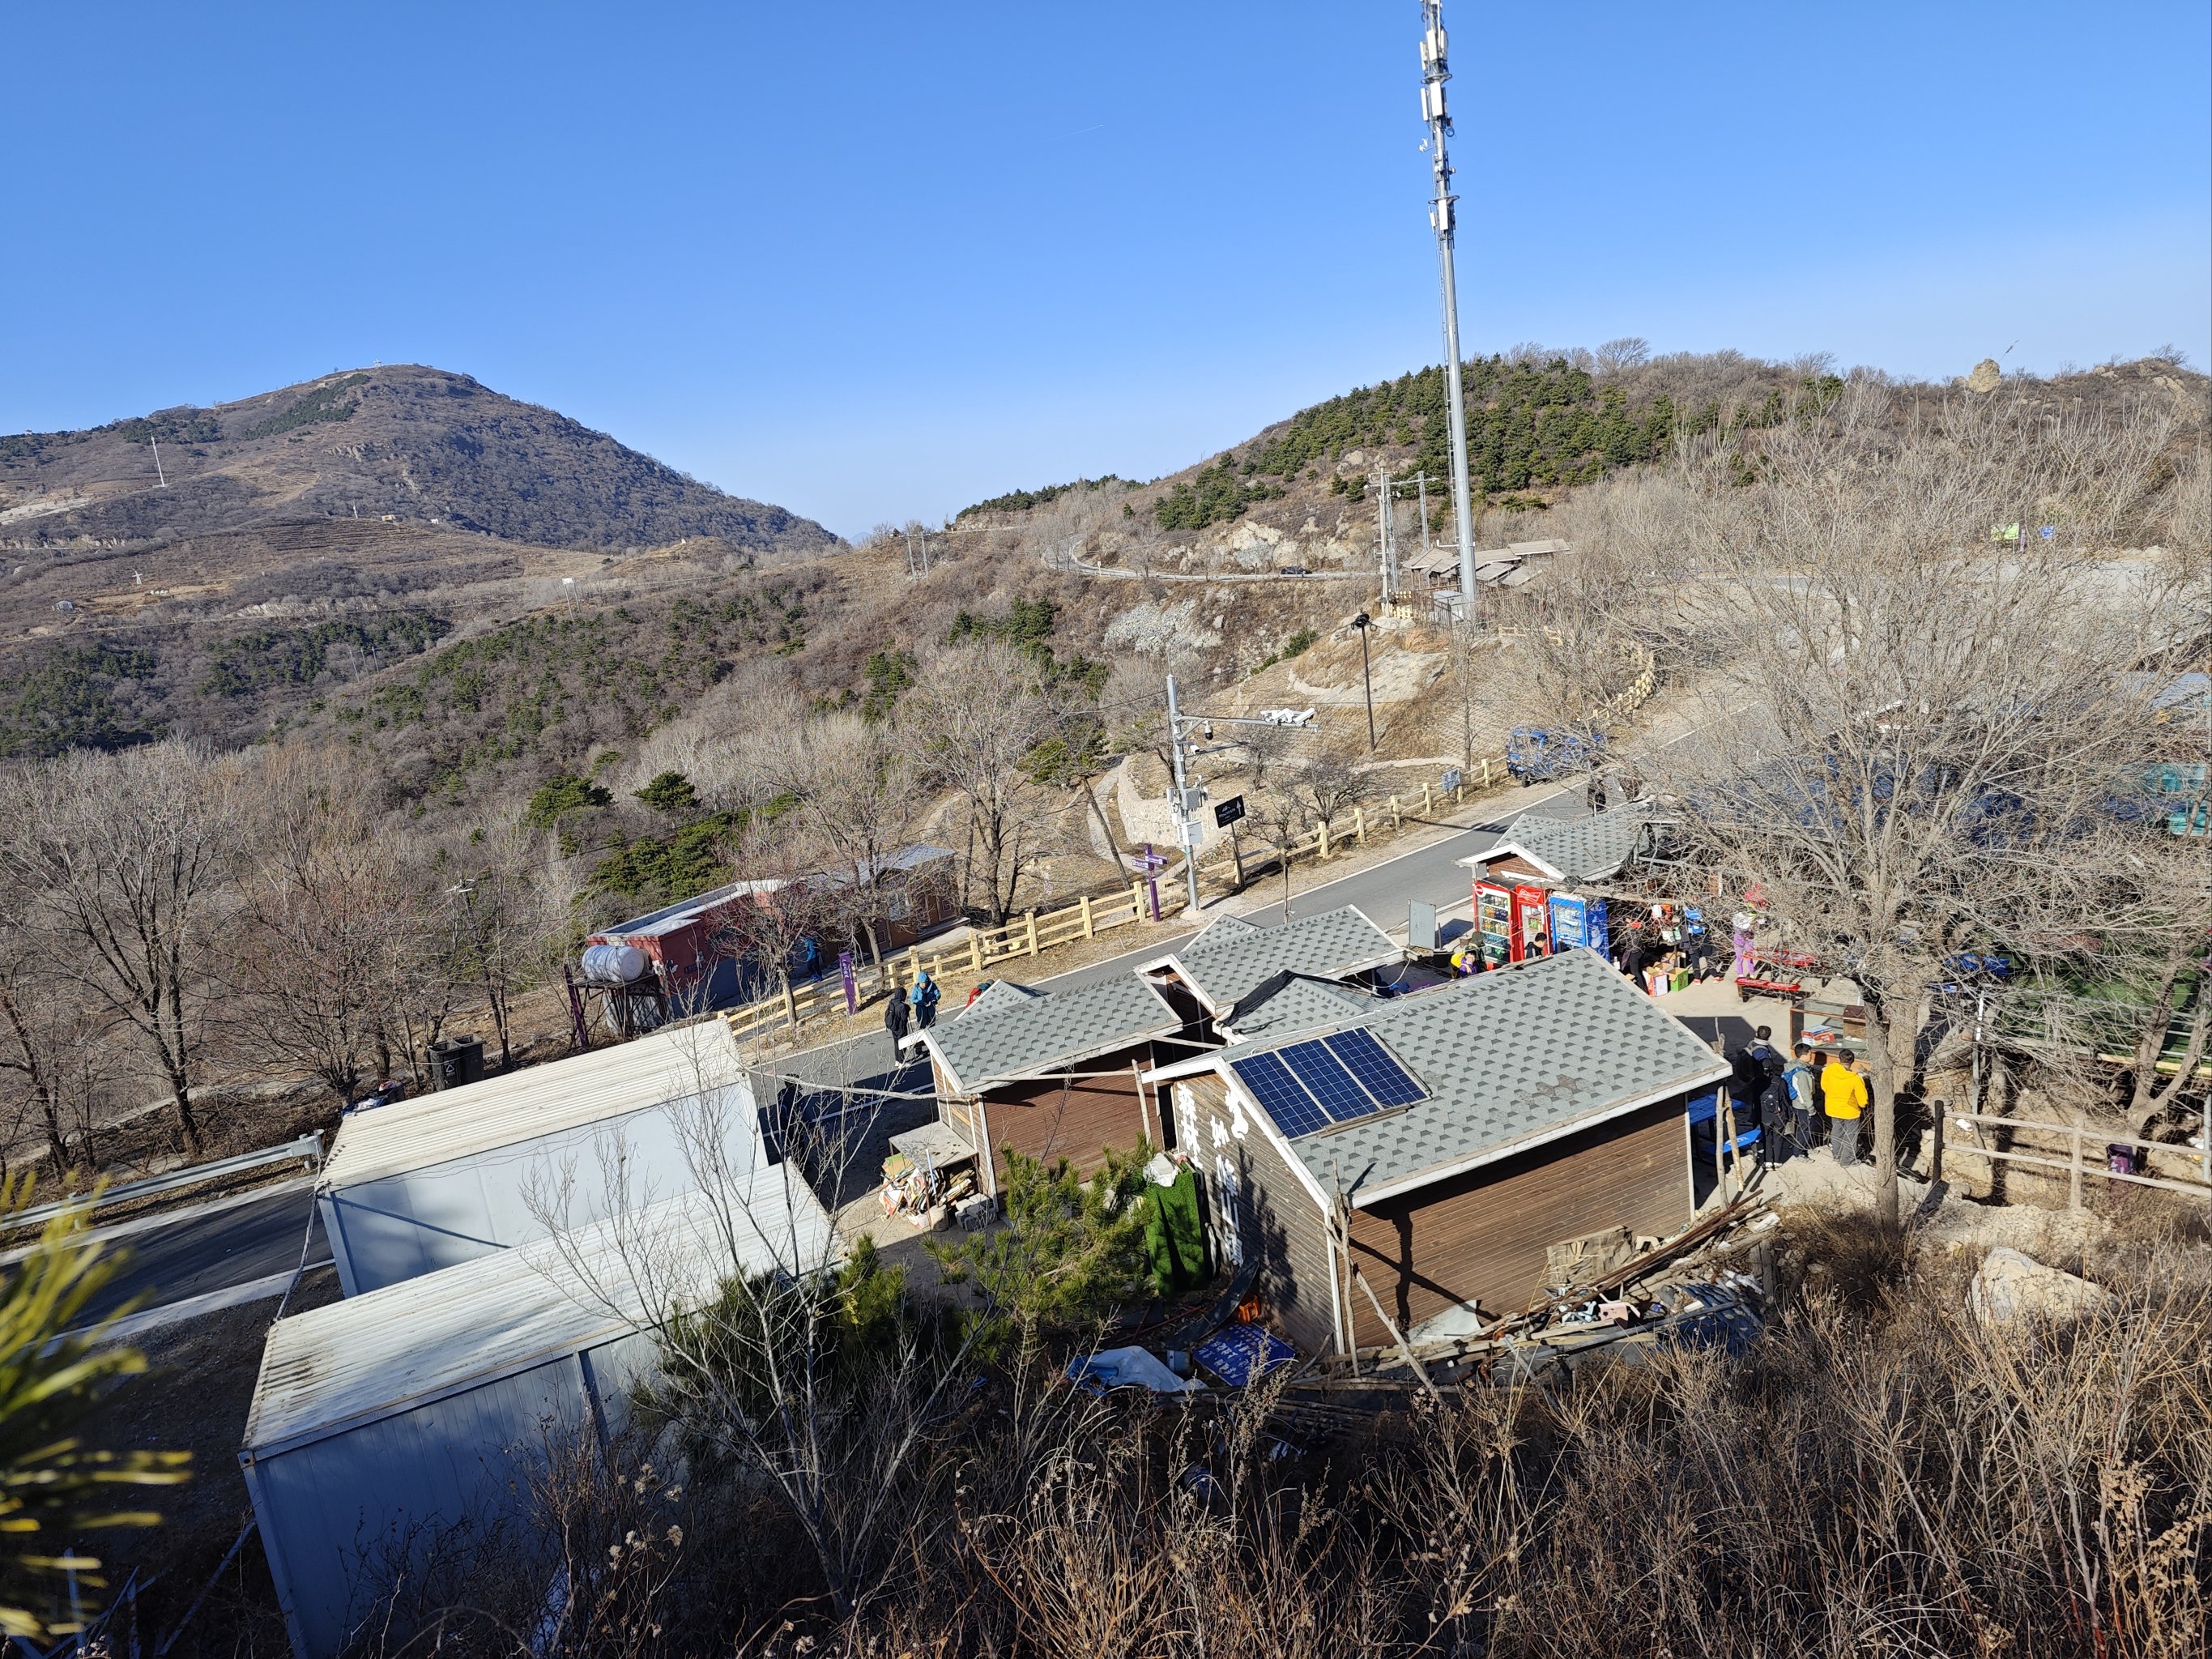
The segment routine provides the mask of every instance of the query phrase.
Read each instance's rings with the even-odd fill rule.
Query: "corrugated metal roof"
[[[1216,1014],[1226,1012],[1271,976],[1282,970],[1331,978],[1397,958],[1400,948],[1356,906],[1345,906],[1268,928],[1208,929],[1165,958]]]
[[[323,1167],[319,1188],[328,1191],[410,1170],[422,1169],[735,1085],[743,1074],[737,1048],[721,1020],[705,1020],[607,1048],[349,1115],[343,1120]]]
[[[611,1217],[561,1242],[544,1239],[293,1316],[270,1327],[242,1443],[246,1452],[264,1457],[636,1332],[654,1307],[705,1296],[732,1271],[808,1270],[822,1265],[830,1247],[830,1219],[796,1170],[786,1164],[754,1170],[746,1187],[682,1194],[635,1215]]]
[[[590,936],[594,940],[656,936],[678,932],[695,922],[703,913],[755,892],[773,892],[785,884],[779,879],[739,881],[672,903],[641,916],[608,927]]]
[[[1079,989],[1046,993],[1024,1000],[1008,999],[988,1009],[980,1004],[957,1020],[933,1027],[925,1036],[958,1090],[973,1093],[999,1082],[1036,1075],[1068,1066],[1079,1059],[1180,1030],[1183,1022],[1156,989],[1134,972]]]
[[[1378,1001],[1365,1018],[1340,1022],[1370,1030],[1413,1069],[1431,1095],[1401,1111],[1362,1120],[1289,1143],[1324,1192],[1338,1181],[1357,1203],[1359,1194],[1510,1149],[1557,1129],[1679,1088],[1686,1091],[1727,1076],[1729,1067],[1707,1045],[1589,950],[1575,950],[1413,996]],[[1221,1060],[1241,1059],[1292,1039],[1287,1034],[1224,1049]]]
[[[672,903],[629,921],[616,923],[590,936],[592,940],[659,936],[683,931],[707,912],[755,892],[773,892],[786,884],[781,879],[742,880]],[[908,872],[955,857],[951,850],[928,843],[913,843],[882,859],[883,872]],[[851,872],[832,871],[803,878],[811,885],[830,889],[850,884]],[[872,878],[877,872],[872,866],[862,866],[862,879]]]

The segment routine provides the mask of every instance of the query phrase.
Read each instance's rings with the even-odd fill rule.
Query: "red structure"
[[[740,881],[594,932],[586,944],[631,945],[647,957],[672,1012],[688,1013],[732,1006],[756,994],[765,975],[760,964],[743,960],[735,941],[744,931],[733,920],[739,908],[782,884],[774,881]],[[888,860],[882,880],[885,914],[873,921],[876,937],[885,953],[913,943],[925,933],[957,918],[957,887],[951,878],[953,852],[927,844],[915,844]],[[812,979],[834,964],[835,945],[827,952],[811,939],[791,964],[794,980]],[[850,884],[852,878],[840,872],[805,877],[808,884],[829,890]]]

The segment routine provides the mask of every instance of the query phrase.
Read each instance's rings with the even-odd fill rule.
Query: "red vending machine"
[[[1549,954],[1549,891],[1545,888],[1517,885],[1511,892],[1513,920],[1511,960],[1517,962]]]
[[[1514,921],[1513,893],[1507,887],[1479,879],[1473,885],[1474,919],[1481,959],[1485,968],[1498,968],[1519,958]]]

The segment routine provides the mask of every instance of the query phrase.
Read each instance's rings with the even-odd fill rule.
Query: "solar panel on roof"
[[[1294,1138],[1327,1127],[1329,1121],[1324,1112],[1274,1054],[1266,1054],[1232,1062],[1232,1068],[1286,1137]]]
[[[1375,1113],[1377,1105],[1338,1058],[1318,1040],[1310,1040],[1285,1047],[1278,1051],[1279,1057],[1321,1104],[1333,1122],[1342,1123]]]
[[[1426,1090],[1385,1050],[1370,1032],[1352,1029],[1322,1040],[1382,1108],[1407,1105],[1426,1097]]]

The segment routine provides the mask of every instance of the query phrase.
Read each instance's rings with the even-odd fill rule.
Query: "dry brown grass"
[[[2166,1238],[2098,1247],[2082,1265],[2117,1293],[2111,1305],[2076,1326],[1983,1329],[1963,1311],[1966,1261],[1866,1241],[1841,1219],[1797,1224],[1784,1251],[1788,1305],[1745,1358],[1687,1351],[1583,1372],[1561,1384],[1408,1404],[1333,1444],[1291,1445],[1269,1395],[1191,1409],[1088,1399],[1043,1363],[996,1381],[951,1427],[908,1496],[903,1536],[853,1614],[832,1618],[771,1504],[736,1484],[680,1495],[575,1468],[545,1488],[555,1549],[480,1565],[468,1582],[491,1617],[439,1620],[445,1652],[519,1653],[514,1620],[557,1558],[574,1565],[621,1543],[623,1566],[592,1576],[589,1639],[560,1633],[541,1652],[1170,1656],[1306,1659],[1381,1654],[1607,1659],[1617,1655],[2006,1656],[2012,1659],[2183,1659],[2203,1653],[2212,1567],[2212,1255]]]

